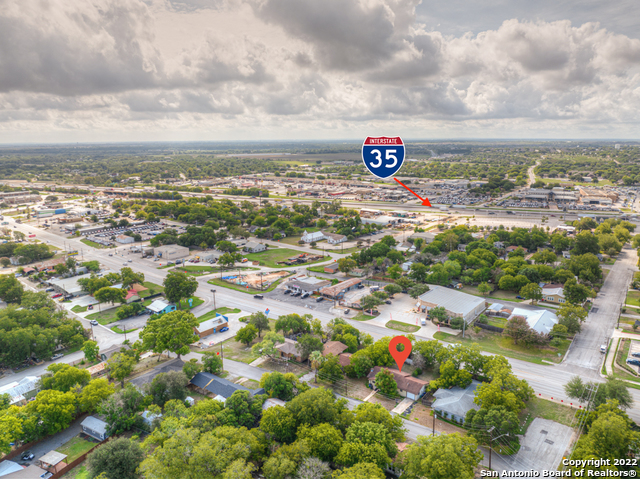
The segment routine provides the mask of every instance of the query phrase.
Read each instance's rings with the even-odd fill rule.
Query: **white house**
[[[306,243],[316,242],[327,239],[326,238],[326,237],[322,231],[318,231],[310,233],[305,230],[301,238],[301,240],[305,242]]]
[[[549,334],[554,325],[558,323],[558,320],[556,314],[548,310],[529,310],[515,307],[513,310],[512,315],[508,318],[510,319],[516,316],[520,316],[525,318],[529,326],[538,333]]]
[[[348,238],[344,235],[323,232],[323,234],[327,240],[329,244],[339,244],[345,242]]]
[[[134,238],[131,236],[129,236],[122,234],[116,237],[115,241],[122,244],[129,244],[134,242]]]
[[[266,245],[261,243],[250,241],[244,245],[244,250],[248,252],[253,253],[261,252],[266,250]]]

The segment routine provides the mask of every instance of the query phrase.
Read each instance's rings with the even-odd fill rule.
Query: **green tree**
[[[293,381],[284,374],[279,372],[273,372],[271,373],[265,373],[261,376],[260,387],[264,389],[270,397],[275,397],[284,401],[290,401],[294,396],[294,390],[295,382]]]
[[[418,262],[414,262],[411,266],[409,277],[413,280],[419,283],[423,283],[426,281],[426,277],[428,272],[428,267],[423,264]]]
[[[492,288],[490,284],[486,282],[483,282],[479,284],[477,288],[480,293],[484,296],[486,297],[486,295],[492,291]]]
[[[305,334],[298,338],[297,344],[297,348],[300,353],[302,360],[307,359],[310,354],[315,351],[322,351],[324,346],[321,339],[311,335],[312,334]]]
[[[394,376],[389,370],[383,369],[375,375],[375,384],[377,389],[383,394],[390,397],[395,397],[397,394],[397,384],[395,380]]]
[[[405,434],[407,430],[404,427],[404,423],[399,416],[392,416],[381,404],[369,403],[360,403],[354,410],[354,423],[374,423],[383,426],[394,441],[400,442],[405,440]]]
[[[197,374],[203,370],[203,364],[198,363],[197,359],[193,358],[186,362],[183,366],[182,370],[186,377],[190,380]]]
[[[258,335],[258,329],[251,324],[249,324],[242,328],[239,329],[235,337],[235,340],[244,344],[248,346]]]
[[[104,378],[99,378],[90,381],[82,390],[78,397],[78,403],[81,411],[90,413],[95,411],[101,402],[115,392],[115,388]]]
[[[402,288],[399,286],[395,284],[389,284],[384,287],[385,292],[386,292],[390,297],[401,292]]]
[[[315,375],[314,382],[317,383],[318,370],[319,370],[322,365],[324,361],[324,357],[321,351],[313,351],[309,356],[309,360],[312,368],[314,369],[316,373]]]
[[[19,417],[13,414],[10,414],[5,411],[0,413],[0,452],[7,454],[13,449],[12,442],[16,442],[23,434],[23,420]]]
[[[286,408],[292,413],[298,426],[305,424],[309,426],[324,423],[332,424],[341,430],[346,429],[351,422],[353,417],[351,412],[347,408],[347,403],[345,399],[337,400],[334,393],[323,388],[311,388],[297,396],[286,404]]]
[[[598,241],[598,237],[594,235],[591,231],[585,231],[582,231],[576,235],[573,245],[573,249],[571,251],[572,255],[582,255],[587,253],[591,253],[595,255],[599,253],[600,249]]]
[[[97,342],[89,340],[84,342],[82,349],[84,353],[86,360],[90,362],[95,361],[98,357],[99,351],[99,347],[97,346]]]
[[[534,283],[530,283],[520,288],[520,295],[527,299],[531,299],[533,304],[542,299],[542,290],[538,284]]]
[[[268,317],[262,311],[251,314],[249,318],[249,324],[253,325],[258,331],[258,337],[260,337],[263,331],[269,331],[270,329]]]
[[[261,342],[253,345],[252,350],[253,353],[262,356],[266,356],[271,358],[278,357],[280,353],[276,346],[280,344],[284,343],[284,337],[274,332],[268,332],[265,336]]]
[[[591,289],[586,286],[582,284],[578,284],[574,277],[566,281],[564,285],[564,290],[565,299],[570,303],[575,305],[584,303],[588,297],[592,297],[596,295]]]
[[[347,273],[352,270],[357,266],[357,263],[351,258],[346,257],[348,258],[341,258],[337,260],[339,272],[340,271],[344,273]]]
[[[121,387],[124,387],[124,379],[128,377],[133,372],[133,368],[135,363],[134,359],[121,353],[115,353],[107,362],[106,369],[108,370],[109,376],[121,382]]]
[[[153,379],[149,389],[149,393],[152,397],[153,403],[161,407],[165,405],[167,401],[174,400],[184,401],[187,396],[187,387],[189,380],[185,374],[181,371],[168,371],[170,372],[157,374]]]
[[[321,380],[327,381],[333,384],[334,383],[343,378],[342,369],[339,362],[338,357],[332,354],[326,356],[322,366],[319,371],[319,376]]]
[[[371,294],[366,296],[365,296],[360,299],[360,304],[363,310],[371,312],[375,309],[374,308],[381,304],[383,304],[383,300],[382,300]]]
[[[164,278],[163,285],[165,288],[165,295],[168,300],[176,304],[180,307],[180,300],[188,298],[194,294],[198,287],[198,283],[196,278],[188,276],[187,274],[177,271],[172,271]]]
[[[57,433],[67,428],[76,415],[76,395],[72,392],[63,392],[55,390],[43,390],[37,394],[36,399],[24,406],[24,411],[28,417],[33,417],[38,419],[38,427],[40,437]]]
[[[210,352],[206,352],[203,356],[202,363],[203,361],[203,371],[213,374],[218,374],[222,373],[223,369],[223,361],[219,354],[219,353]]]
[[[127,438],[121,437],[108,442],[94,450],[87,458],[87,466],[91,478],[104,473],[107,479],[138,479],[140,476],[136,471],[145,456],[140,444]]]
[[[558,324],[566,327],[568,332],[573,335],[579,333],[581,330],[581,325],[586,319],[588,313],[583,307],[570,304],[565,304],[557,311],[558,320]]]
[[[475,475],[475,470],[483,456],[477,446],[477,441],[473,438],[455,433],[432,436],[418,436],[417,441],[409,446],[400,454],[398,463],[403,470],[403,477],[410,479],[420,479],[424,477],[431,479],[473,479]]]
[[[264,410],[260,423],[260,429],[277,441],[282,443],[289,444],[296,439],[296,421],[292,413],[284,407],[280,406],[274,406]]]
[[[119,303],[124,303],[126,295],[126,290],[119,288],[105,287],[96,291],[94,294],[95,299],[101,303],[108,302],[112,304]]]
[[[402,273],[402,268],[399,264],[395,264],[387,268],[387,273],[392,279],[397,280],[401,277]]]
[[[312,455],[324,461],[333,462],[341,447],[343,442],[343,437],[341,432],[336,428],[329,424],[324,423],[309,427],[303,425],[298,430],[298,438],[306,441],[310,449]]]
[[[344,442],[335,460],[336,464],[349,467],[362,462],[369,462],[375,464],[379,469],[384,469],[391,461],[386,452],[385,448],[380,444],[366,444],[359,441],[353,442]]]
[[[22,285],[16,278],[14,274],[8,275],[0,275],[0,299],[8,303],[20,303],[24,292],[24,289]]]
[[[41,385],[42,389],[53,389],[64,392],[68,392],[78,386],[83,387],[90,381],[90,373],[86,370],[73,367],[65,363],[54,363],[47,367],[48,373],[41,377]]]
[[[515,316],[509,319],[503,331],[503,335],[510,337],[513,339],[515,345],[517,345],[519,341],[524,342],[528,337],[531,333],[531,329],[525,317],[521,316]]]
[[[166,350],[174,353],[180,356],[189,352],[189,345],[197,341],[198,337],[193,330],[199,325],[198,321],[192,313],[183,311],[173,311],[162,315],[155,315],[150,318],[144,328],[140,333],[140,337],[146,349],[152,350],[155,352],[160,353]]]
[[[408,291],[409,294],[411,298],[416,299],[423,294],[428,291],[429,291],[429,286],[425,284],[415,284],[415,285],[411,287]]]
[[[127,267],[123,267],[120,271],[121,280],[123,288],[128,290],[132,285],[137,284],[143,284],[145,279],[144,273],[138,273],[134,272],[131,268]]]
[[[359,462],[351,467],[345,468],[341,470],[336,470],[331,477],[334,479],[385,479],[386,477],[382,469],[376,464],[369,462]]]

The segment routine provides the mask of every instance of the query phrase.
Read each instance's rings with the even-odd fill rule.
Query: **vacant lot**
[[[637,306],[640,306],[640,291],[630,291],[627,293],[626,300],[626,304]]]
[[[112,308],[105,311],[101,311],[90,314],[86,316],[86,319],[92,320],[94,319],[98,321],[102,325],[106,325],[119,320],[116,316],[116,312],[118,308]]]
[[[521,423],[526,421],[525,428],[537,417],[554,421],[567,426],[571,427],[576,420],[575,418],[577,410],[577,402],[575,407],[567,406],[543,399],[535,397],[527,402],[527,408],[520,413]]]
[[[293,257],[296,257],[303,253],[299,251],[285,248],[279,248],[275,249],[269,249],[263,252],[246,254],[246,258],[250,261],[258,261],[261,266],[273,267],[274,268],[282,266],[283,267],[290,267],[292,266],[281,265],[277,263],[285,261]],[[304,263],[304,265],[311,264],[329,259],[325,257],[312,262]],[[297,266],[299,265],[292,265]]]
[[[147,290],[140,293],[140,297],[143,298],[153,295],[157,293],[164,293],[164,287],[160,285],[150,282],[144,281],[143,286],[147,288]]]

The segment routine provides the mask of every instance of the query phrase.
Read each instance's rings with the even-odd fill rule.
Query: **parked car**
[[[388,304],[389,305],[393,303],[389,300],[385,300],[385,304]]]
[[[524,300],[525,298],[519,295],[518,296],[517,294],[516,299]]]
[[[99,325],[98,321],[96,320],[91,320],[90,323],[95,326]]]
[[[22,460],[27,461],[31,460],[35,457],[33,453],[31,451],[27,451],[23,454],[22,459]]]
[[[50,360],[53,361],[62,357],[63,357],[63,354],[61,353],[57,353],[53,355]]]
[[[637,353],[631,353],[631,356],[638,358],[640,358],[640,353],[636,352]],[[606,352],[606,348],[605,346],[605,350]]]
[[[229,328],[228,327],[224,327],[218,332],[225,332],[229,330]]]
[[[344,312],[345,315],[348,315],[350,313],[350,309],[345,309]]]
[[[260,300],[264,299],[264,296],[260,294],[257,294],[253,296],[255,297],[253,298],[258,299],[262,299]]]
[[[61,294],[63,293],[57,293],[51,296],[52,299],[58,298],[64,295]]]
[[[128,262],[131,263],[132,261],[132,259],[128,259]]]
[[[628,359],[626,360],[627,364],[628,364],[636,366],[640,366],[640,359]]]
[[[88,305],[87,309],[89,310],[93,310],[93,305]]]
[[[54,290],[54,288],[50,288],[52,287],[45,289],[45,292],[53,292]]]
[[[307,292],[306,292],[302,294],[301,298],[304,299],[310,296],[311,295]]]
[[[316,301],[317,302],[322,302],[324,299],[325,298],[321,296],[317,298]]]

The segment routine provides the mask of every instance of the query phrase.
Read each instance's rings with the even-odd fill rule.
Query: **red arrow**
[[[430,202],[427,198],[422,198],[412,190],[404,184],[401,181],[394,177],[394,180],[399,183],[399,184],[421,200],[422,204],[422,206],[426,206],[430,207],[432,206]]]

